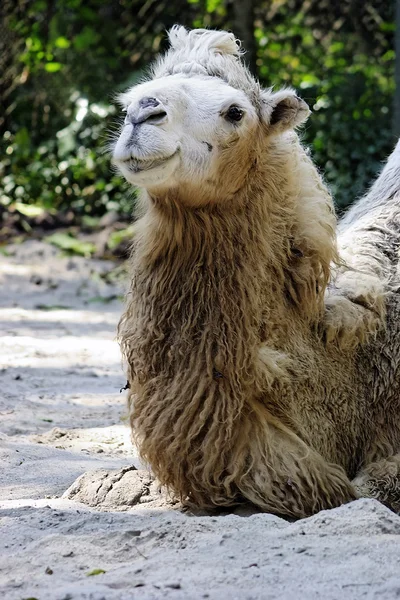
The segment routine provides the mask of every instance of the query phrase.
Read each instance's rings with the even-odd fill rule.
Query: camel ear
[[[274,93],[270,90],[264,90],[261,95],[262,109],[262,118],[270,133],[280,133],[289,129],[293,129],[305,121],[310,113],[310,110],[306,102],[297,96],[294,90],[287,89]]]

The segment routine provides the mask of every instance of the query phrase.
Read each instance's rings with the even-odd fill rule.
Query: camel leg
[[[390,260],[385,254],[384,249],[387,245],[388,230],[382,227],[368,228],[364,230],[361,224],[360,229],[346,223],[346,218],[339,224],[340,234],[338,240],[339,252],[342,263],[333,273],[333,282],[327,291],[325,299],[325,313],[321,328],[325,339],[327,343],[334,341],[343,349],[347,348],[351,350],[360,343],[364,343],[378,331],[384,328],[386,315],[385,304],[387,293],[387,277],[391,270]]]
[[[307,445],[294,434],[285,430],[271,425],[264,439],[269,441],[268,446],[263,448],[261,439],[254,435],[251,441],[253,447],[250,452],[253,462],[252,466],[241,480],[238,486],[241,493],[245,498],[265,511],[297,518],[307,517],[321,510],[333,508],[358,498],[355,490],[342,467],[336,464],[327,462],[320,454]]]
[[[378,460],[367,465],[358,473],[352,483],[360,497],[374,498],[378,500],[396,513],[400,514],[400,453],[387,458]]]
[[[338,274],[334,286],[328,290],[325,299],[325,313],[321,325],[321,332],[326,343],[336,342],[341,349],[353,350],[358,344],[366,342],[385,326],[385,294],[383,284],[376,276],[349,270]]]

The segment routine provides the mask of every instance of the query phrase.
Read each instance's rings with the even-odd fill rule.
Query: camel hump
[[[374,221],[379,220],[380,225],[384,225],[384,221],[396,221],[398,229],[400,228],[400,138],[393,151],[389,157],[380,174],[371,187],[368,193],[358,200],[347,212],[339,222],[338,227],[339,236],[346,233],[349,228],[361,226],[363,227]]]

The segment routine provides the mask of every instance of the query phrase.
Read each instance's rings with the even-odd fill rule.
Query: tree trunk
[[[256,45],[254,35],[254,0],[233,0],[233,30],[238,39],[240,39],[246,52],[243,58],[248,67],[253,74],[257,76],[256,55]]]

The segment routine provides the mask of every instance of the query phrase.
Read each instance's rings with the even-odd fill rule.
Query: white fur
[[[187,77],[180,74],[153,80],[132,88],[123,97],[124,107],[128,110],[146,96],[155,97],[164,105],[168,118],[160,124],[155,125],[144,123],[140,125],[132,139],[132,126],[128,124],[123,129],[114,150],[114,161],[127,179],[133,184],[149,188],[163,184],[172,187],[188,181],[199,184],[204,180],[216,175],[218,147],[226,146],[236,136],[237,132],[255,128],[257,121],[256,111],[245,94],[239,90],[235,90],[219,79],[205,76]],[[161,172],[160,168],[136,173],[128,170],[125,159],[130,157],[147,161],[169,157],[178,151],[179,155],[172,165]],[[239,127],[227,122],[222,113],[234,104],[244,108],[245,114]]]
[[[300,124],[310,114],[307,106],[290,88],[273,94],[272,89],[262,90],[239,61],[240,49],[233,35],[226,32],[201,30],[187,31],[181,27],[174,27],[170,33],[171,48],[165,56],[157,62],[152,72],[153,79],[132,88],[120,96],[120,101],[127,114],[138,113],[141,100],[147,97],[155,98],[166,115],[159,122],[146,121],[133,125],[128,118],[113,151],[113,160],[126,179],[134,185],[158,192],[184,185],[203,189],[209,200],[222,190],[215,190],[215,181],[226,163],[227,154],[239,151],[241,141],[250,140],[260,129],[260,123],[264,128],[264,133],[270,136],[279,134]],[[240,122],[229,122],[225,115],[230,106],[237,106],[245,114]],[[275,120],[273,116],[278,107],[279,114]]]

